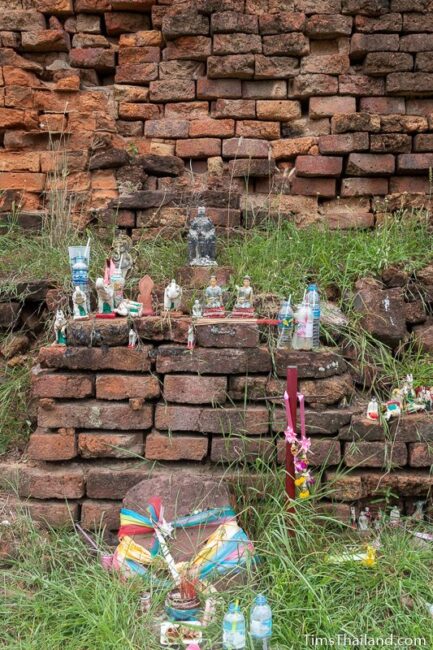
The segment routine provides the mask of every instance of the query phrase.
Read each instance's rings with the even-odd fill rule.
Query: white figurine
[[[125,316],[137,317],[141,317],[143,310],[143,306],[141,302],[138,302],[127,299],[123,299],[114,309],[114,311],[117,315],[127,317]]]
[[[110,280],[110,285],[112,286],[113,290],[114,306],[117,307],[123,302],[124,298],[123,294],[125,283],[125,279],[120,269],[116,269],[111,275]]]
[[[170,283],[166,288],[164,294],[164,310],[169,311],[176,311],[180,309],[182,294],[182,289],[176,282],[173,278]]]
[[[366,514],[365,511],[361,511],[361,512],[358,519],[358,527],[361,532],[363,532],[368,531],[369,527],[369,519]]]
[[[195,337],[194,328],[191,324],[188,329],[187,342],[187,349],[192,350],[195,348]]]
[[[77,285],[72,296],[73,304],[73,316],[74,320],[79,320],[88,318],[87,301],[87,297],[83,290]]]
[[[202,316],[202,308],[200,303],[198,299],[196,299],[192,308],[192,317],[195,319],[201,318]]]
[[[397,527],[400,525],[401,521],[401,516],[400,509],[396,506],[394,506],[391,511],[390,514],[389,519],[389,523],[391,527]]]
[[[136,347],[138,339],[138,335],[137,334],[133,328],[132,327],[129,331],[128,342],[128,348],[132,349]]]
[[[97,278],[95,285],[98,297],[98,310],[99,314],[114,314],[114,291],[112,286],[104,284],[104,278]]]
[[[379,418],[379,409],[377,399],[373,397],[370,401],[367,408],[367,419],[372,420],[378,420]]]
[[[55,344],[63,346],[67,345],[66,344],[66,331],[67,321],[64,314],[63,310],[57,308],[54,325],[55,337]]]
[[[251,279],[249,275],[244,275],[243,282],[242,286],[236,286],[237,294],[237,298],[235,306],[235,309],[251,309],[253,306],[253,289],[250,282]]]

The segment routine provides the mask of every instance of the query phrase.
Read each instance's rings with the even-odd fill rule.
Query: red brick
[[[155,0],[110,0],[112,9],[116,10],[133,11],[141,11],[145,12],[151,9],[154,4],[155,4]]]
[[[346,173],[353,176],[381,176],[393,174],[395,170],[395,159],[393,155],[389,154],[367,154],[353,153],[349,155],[346,169]]]
[[[247,14],[239,13],[235,11],[222,11],[211,14],[211,29],[212,33],[235,33],[254,34],[258,33],[258,19],[256,16]]]
[[[402,15],[399,13],[388,13],[378,17],[373,17],[361,15],[354,16],[354,23],[357,31],[365,33],[386,32],[400,32],[402,28]]]
[[[198,101],[194,102],[182,102],[165,104],[165,118],[176,119],[180,118],[187,120],[204,120],[208,118],[209,108],[208,102],[204,101]]]
[[[192,140],[181,140],[176,143],[176,155],[182,158],[206,158],[214,156],[219,156],[221,153],[221,140],[214,138],[197,138]]]
[[[309,39],[301,33],[286,33],[272,36],[264,36],[263,41],[263,53],[267,56],[279,55],[288,56],[304,56],[309,54]],[[259,53],[262,52],[260,48]]]
[[[212,108],[211,112],[213,117],[219,118],[223,118],[225,117],[241,119],[246,118],[255,118],[256,114],[255,102],[252,100],[244,100],[218,99],[217,101],[212,103]]]
[[[268,372],[272,366],[268,350],[264,348],[250,349],[215,349],[197,348],[190,352],[183,346],[169,346],[163,345],[158,348],[157,361],[157,372],[161,373],[184,372],[197,372],[201,374],[243,374],[247,372]]]
[[[104,466],[93,466],[89,469],[86,484],[86,488],[87,496],[93,499],[112,499],[116,500],[123,499],[128,491],[142,480],[156,475],[154,469],[149,469],[148,464],[140,464],[135,460],[131,466],[127,462],[123,461]]]
[[[287,97],[287,82],[283,80],[258,80],[254,81],[242,81],[242,96],[247,99],[279,99]]]
[[[149,18],[147,15],[138,13],[122,12],[108,12],[104,14],[106,30],[108,35],[113,36],[122,34],[128,32],[137,32],[146,30],[150,28]]]
[[[69,460],[73,458],[77,455],[77,443],[74,429],[59,429],[57,433],[40,433],[36,432],[31,435],[27,451],[29,458],[33,460],[56,461]]]
[[[324,220],[329,229],[347,230],[358,229],[369,229],[374,227],[375,223],[374,214],[370,212],[355,212],[349,211],[345,213],[342,212],[338,213],[326,214]]]
[[[360,100],[360,112],[366,113],[393,114],[405,114],[405,102],[404,98],[392,97],[362,97]],[[338,112],[344,112],[343,110]]]
[[[353,501],[367,496],[367,493],[360,476],[352,473],[348,474],[343,474],[340,472],[326,472],[326,487],[327,489],[334,499],[345,501]]]
[[[399,193],[423,193],[427,194],[430,190],[430,183],[428,178],[412,176],[395,176],[390,179],[390,194]]]
[[[384,178],[347,178],[342,180],[341,196],[344,197],[371,195],[386,195],[388,192],[388,179]]]
[[[257,103],[257,119],[266,119],[284,121],[289,121],[301,117],[301,110],[300,103],[296,101],[286,100],[259,100]]]
[[[385,467],[392,466],[396,467],[406,465],[407,461],[407,448],[405,444],[396,442],[389,444],[385,442],[354,442],[345,444],[344,458],[345,464],[349,467]]]
[[[34,32],[41,31],[45,28],[46,24],[45,18],[42,13],[32,10],[18,9],[14,9],[13,7],[2,13],[0,19],[0,31],[7,31]]]
[[[66,373],[42,373],[32,378],[32,392],[34,396],[42,398],[84,398],[94,395],[94,388],[93,384],[94,378],[90,375]]]
[[[414,133],[428,130],[428,123],[426,118],[421,116],[403,115],[386,115],[381,117],[381,130],[386,133],[403,132]]]
[[[190,121],[189,137],[232,137],[234,134],[234,128],[235,122],[231,119],[222,119],[218,120],[210,118],[203,119]]]
[[[169,138],[187,138],[189,131],[189,122],[185,120],[157,119],[155,120],[147,120],[144,127],[144,132],[146,137]]]
[[[195,80],[201,78],[205,71],[205,66],[203,62],[192,60],[171,60],[169,61],[164,61],[159,64],[159,77],[161,80],[165,79],[182,78]]]
[[[167,13],[163,16],[162,23],[162,30],[164,37],[168,40],[184,35],[205,34],[209,33],[209,18],[198,13],[194,5],[187,3],[181,3],[172,10],[168,9]]]
[[[422,34],[416,34],[402,35],[400,38],[400,51],[407,52],[416,52],[431,51],[432,47],[431,34],[424,33]]]
[[[278,139],[280,136],[280,123],[278,122],[252,121],[236,121],[236,136],[255,138],[259,138],[271,140]]]
[[[0,175],[0,190],[21,190],[24,188],[29,192],[42,192],[45,186],[45,174],[39,173],[2,172]]]
[[[330,15],[323,15],[317,14],[308,18],[305,31],[307,35],[314,38],[329,39],[333,39],[342,36],[350,36],[352,31],[352,18],[349,16],[343,16],[338,14]]]
[[[297,58],[285,56],[265,56],[258,54],[255,57],[255,79],[284,79],[295,76],[299,73],[299,66]]]
[[[296,176],[292,178],[291,185],[291,189],[292,193],[307,196],[311,196],[332,197],[336,196],[336,181],[332,178],[310,178],[296,177]]]
[[[116,66],[115,83],[122,84],[147,84],[149,81],[157,84],[168,83],[166,82],[153,82],[158,76],[158,65],[154,63],[147,63],[149,64],[133,65],[128,65]],[[152,87],[151,89],[151,95],[152,93]]]
[[[96,396],[98,399],[117,400],[122,400],[132,398],[136,398],[151,399],[160,395],[160,388],[158,379],[154,376],[109,374],[96,376]]]
[[[411,151],[412,139],[410,135],[393,133],[395,134],[385,134],[381,135],[377,134],[372,134],[370,137],[370,147],[371,151],[380,152],[407,153]],[[431,150],[432,146],[427,149]],[[433,139],[431,143],[433,146]]]
[[[81,498],[84,494],[84,490],[85,482],[82,468],[74,464],[70,464],[67,466],[58,466],[50,464],[36,467],[25,466],[23,465],[18,466],[18,494],[22,497],[33,497],[39,499],[74,499]]]
[[[267,432],[269,427],[269,415],[266,407],[234,407],[219,409],[157,404],[155,419],[155,425],[158,430],[181,431],[196,431],[206,433],[241,433],[249,435],[259,435]]]
[[[235,462],[250,463],[258,459],[266,461],[270,461],[275,454],[275,445],[273,440],[265,438],[254,439],[250,439],[233,436],[227,437],[214,437],[212,438],[211,455],[211,461],[218,463],[231,463]]]
[[[48,13],[54,15],[73,14],[73,7],[72,0],[35,0],[34,4],[36,9],[41,12]]]
[[[23,129],[31,128],[32,124],[35,129],[37,124],[36,115],[32,112],[28,112],[11,108],[0,108],[0,131],[6,129],[14,129],[25,128]]]
[[[340,114],[334,115],[331,121],[332,133],[342,133],[358,131],[375,132],[379,132],[381,124],[380,117],[368,114],[369,113],[354,113],[350,114]]]
[[[351,42],[350,53],[352,57],[358,58],[362,58],[370,52],[383,52],[387,51],[398,52],[399,48],[399,34],[362,34],[358,33],[352,35]]]
[[[226,401],[227,395],[227,379],[224,377],[203,377],[192,375],[166,375],[164,379],[164,399],[169,402],[193,404],[216,403],[222,403]]]
[[[369,53],[364,60],[363,68],[363,72],[368,75],[375,76],[383,76],[386,74],[394,72],[411,71],[413,68],[413,59],[411,55],[406,53],[386,52],[376,52],[372,53]]]
[[[79,517],[79,504],[70,501],[66,502],[51,500],[40,501],[28,499],[24,501],[14,501],[10,504],[19,511],[26,513],[33,521],[37,522],[43,526],[47,526],[51,528],[71,528],[74,521],[78,521]]]
[[[301,137],[302,138],[284,139],[278,140],[271,143],[273,157],[276,159],[288,159],[296,157],[298,155],[304,155],[308,154],[310,150],[316,143],[317,139],[313,137]]]
[[[433,17],[430,13],[426,14],[422,13],[405,13],[403,16],[403,32],[433,32]]]
[[[119,49],[119,65],[133,65],[149,63],[158,63],[160,59],[160,47],[150,46],[148,47],[124,47]]]
[[[223,141],[223,156],[228,157],[248,157],[267,158],[269,153],[269,144],[264,140],[249,138],[234,138]]]
[[[254,55],[250,54],[240,54],[238,55],[216,56],[211,56],[207,59],[208,73],[208,78],[225,78],[246,79],[254,77],[255,65]]]
[[[374,78],[359,73],[357,74],[344,74],[339,76],[339,92],[344,95],[349,94],[349,95],[366,96],[381,96],[385,94],[385,83],[384,79]]]
[[[150,99],[153,101],[185,101],[195,99],[195,84],[193,80],[177,79],[179,80],[150,81]]]
[[[67,52],[70,48],[70,38],[68,34],[62,30],[45,30],[37,32],[38,31],[23,32],[21,40],[21,50],[29,52]]]
[[[369,137],[368,133],[350,133],[348,134],[319,136],[319,149],[322,154],[338,154],[349,153],[355,150],[362,151],[368,150],[369,146]]]
[[[135,458],[143,455],[144,447],[143,433],[127,433],[121,434],[109,431],[99,432],[89,431],[78,435],[78,450],[80,455],[84,458],[101,458],[105,457],[118,458]]]
[[[433,153],[416,153],[412,154],[403,154],[398,156],[397,161],[397,168],[399,172],[408,173],[428,173],[433,166]]]
[[[207,456],[208,448],[208,438],[203,436],[183,435],[176,436],[161,434],[158,432],[152,432],[146,438],[146,460],[178,461],[182,460],[197,461],[201,461]]]
[[[386,82],[386,89],[388,93],[403,95],[410,95],[431,94],[433,91],[433,73],[412,72],[406,72],[400,73],[397,72],[387,75]]]
[[[86,530],[90,530],[94,529],[99,530],[103,527],[109,530],[118,530],[119,524],[120,510],[123,504],[112,501],[105,501],[99,500],[95,501],[89,500],[83,500],[81,507],[81,524]]]
[[[346,97],[332,96],[330,97],[311,97],[309,101],[309,114],[312,119],[327,117],[331,117],[337,113],[356,113],[356,101],[354,97]]]
[[[278,13],[265,13],[259,17],[260,34],[276,34],[296,31],[302,31],[305,26],[306,19],[304,14],[300,12],[282,12]]]
[[[240,79],[218,79],[216,80],[204,78],[199,78],[197,81],[197,99],[210,99],[231,98],[242,98],[242,87]]]
[[[134,410],[126,403],[112,403],[94,400],[55,403],[48,408],[39,407],[38,418],[38,423],[40,427],[57,428],[64,426],[77,428],[114,429],[126,430],[131,429],[143,429],[150,428],[152,424],[152,406],[146,404],[139,410]]]
[[[16,152],[2,151],[0,162],[0,172],[9,171],[24,171],[39,172],[40,168],[40,154],[35,152],[28,151],[24,152]]]
[[[433,52],[421,52],[416,55],[415,68],[416,71],[420,71],[433,72]],[[433,49],[433,43],[432,46]]]
[[[414,136],[414,152],[431,152],[433,149],[433,134],[419,134]],[[408,137],[410,136],[405,136]]]
[[[67,347],[66,349],[52,346],[41,348],[39,352],[39,361],[43,367],[54,368],[63,368],[71,370],[114,370],[132,372],[145,372],[150,370],[151,366],[151,362],[149,354],[152,349],[152,346],[143,346],[138,349],[130,349],[123,347],[115,347],[106,349],[94,348]]]
[[[431,443],[419,442],[409,444],[408,448],[409,452],[409,465],[412,467],[430,467],[433,463],[433,449]]]
[[[205,61],[211,54],[212,41],[210,38],[203,36],[186,36],[175,39],[177,40],[168,42],[166,49],[164,51],[164,59],[168,61],[173,60],[184,60]]]
[[[311,54],[311,55],[302,59],[301,64],[301,73],[304,74],[312,73],[335,74],[342,74],[349,71],[350,63],[349,58],[347,54]]]
[[[120,102],[118,105],[119,117],[124,120],[155,120],[160,116],[161,112],[160,107],[154,104],[138,103],[132,103]]]
[[[311,443],[309,459],[310,464],[314,467],[338,465],[341,460],[341,455],[340,444],[338,440],[326,438],[316,438],[311,438]],[[284,440],[279,440],[277,445],[278,449],[278,462],[282,465],[285,461],[286,444]]]
[[[291,81],[291,85],[289,93],[289,97],[297,97],[304,98],[316,95],[335,95],[338,91],[339,82],[337,78],[326,74],[300,74]]]
[[[262,53],[262,43],[261,36],[257,35],[238,33],[233,33],[231,34],[216,34],[213,38],[213,42],[212,53],[220,55],[251,53]]]
[[[342,171],[342,165],[343,159],[339,157],[311,156],[301,156],[303,155],[297,157],[296,162],[296,172],[297,176],[325,176],[338,177]]]
[[[259,332],[257,326],[250,324],[235,323],[228,328],[224,325],[220,326],[216,324],[211,326],[203,325],[197,328],[196,337],[197,335],[197,342],[200,347],[225,348],[256,348],[259,344]]]
[[[105,11],[111,10],[111,5],[110,0],[75,0],[74,4],[75,12],[94,13],[102,13]]]

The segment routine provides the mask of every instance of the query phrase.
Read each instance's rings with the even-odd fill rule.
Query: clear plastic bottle
[[[291,347],[293,334],[294,318],[293,311],[291,305],[291,295],[288,299],[281,302],[280,310],[278,316],[278,320],[281,321],[278,326],[278,336],[277,347],[278,349],[289,348]]]
[[[292,341],[292,347],[296,350],[311,350],[313,346],[313,315],[312,310],[308,303],[304,300],[302,304],[298,306],[298,308],[294,315],[295,322],[294,333]]]
[[[270,641],[272,634],[272,612],[265,596],[260,593],[256,598],[251,614],[250,623],[250,634],[254,650],[268,650]]]
[[[72,282],[74,287],[79,287],[85,294],[87,298],[87,307],[90,311],[89,289],[88,276],[88,266],[85,257],[77,257],[75,261],[72,266]]]
[[[245,618],[237,602],[229,605],[228,611],[225,615],[223,621],[223,646],[224,650],[244,650],[246,646],[246,631]]]
[[[320,348],[320,318],[321,314],[320,305],[320,296],[316,284],[312,283],[308,285],[307,292],[307,301],[311,308],[313,313],[313,348]]]

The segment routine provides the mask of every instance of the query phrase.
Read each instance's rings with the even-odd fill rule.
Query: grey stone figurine
[[[199,207],[197,216],[191,221],[188,237],[189,261],[191,266],[214,266],[218,264],[215,259],[216,255],[216,239],[215,228],[211,220],[206,215],[205,207]]]

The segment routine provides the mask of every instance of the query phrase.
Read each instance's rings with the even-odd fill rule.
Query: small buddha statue
[[[192,309],[192,317],[196,319],[201,318],[202,316],[202,308],[200,303],[198,299],[197,298],[194,302]]]
[[[191,221],[188,237],[189,260],[191,266],[214,266],[218,264],[215,260],[216,254],[216,239],[215,228],[210,218],[206,216],[206,212],[204,207],[199,207],[197,216]]]
[[[223,304],[222,299],[222,291],[221,287],[217,283],[217,279],[215,275],[211,275],[209,285],[205,290],[205,304],[206,308],[214,309],[218,309],[222,308]]]
[[[235,306],[235,309],[251,309],[253,306],[253,289],[251,286],[251,279],[249,275],[244,275],[243,282],[242,286],[236,286],[237,292],[237,298]]]

